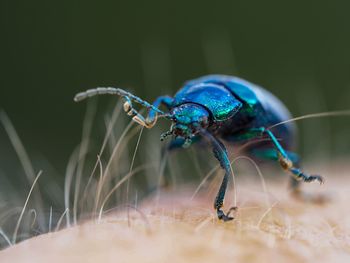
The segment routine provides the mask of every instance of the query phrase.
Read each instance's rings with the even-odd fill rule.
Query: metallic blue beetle
[[[157,98],[152,105],[136,96],[121,89],[111,87],[91,89],[76,95],[74,100],[79,101],[98,94],[115,94],[123,97],[125,101],[124,108],[128,115],[132,116],[134,121],[148,128],[152,128],[156,123],[158,117],[162,117],[172,121],[171,129],[161,135],[161,141],[172,134],[174,138],[170,144],[169,149],[189,146],[193,143],[206,138],[212,146],[214,155],[220,163],[221,167],[226,171],[214,203],[218,218],[225,221],[233,219],[230,215],[232,208],[225,214],[222,210],[224,198],[231,171],[230,162],[225,146],[222,141],[237,144],[241,144],[255,138],[265,138],[259,142],[252,144],[248,151],[252,155],[258,158],[277,160],[282,168],[289,171],[292,176],[292,186],[295,193],[300,193],[299,186],[300,181],[310,182],[316,180],[323,182],[322,176],[307,175],[298,168],[299,158],[293,151],[295,139],[295,126],[290,122],[282,123],[291,118],[289,111],[285,107],[276,97],[266,90],[242,79],[236,77],[220,75],[210,75],[186,82],[173,98],[169,96],[162,96]],[[148,109],[147,118],[143,117],[132,105],[132,100]],[[169,111],[164,112],[158,108],[163,104]],[[274,124],[280,124],[270,129]]]

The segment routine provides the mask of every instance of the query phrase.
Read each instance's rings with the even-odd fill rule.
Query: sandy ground
[[[211,207],[214,191],[205,191],[191,200],[192,190],[173,193],[161,193],[162,201],[150,198],[138,206],[138,211],[131,209],[129,220],[125,211],[111,213],[105,216],[101,222],[86,222],[74,227],[43,235],[27,240],[0,252],[0,262],[108,262],[238,262],[350,262],[350,211],[349,207],[350,193],[346,178],[340,178],[320,187],[315,185],[307,189],[315,192],[326,191],[332,194],[333,200],[327,204],[321,205],[300,202],[293,199],[288,195],[285,184],[268,184],[268,194],[248,188],[249,184],[241,186],[238,195],[238,210],[234,221],[226,223],[218,221]],[[232,203],[232,197],[228,197],[227,204]]]

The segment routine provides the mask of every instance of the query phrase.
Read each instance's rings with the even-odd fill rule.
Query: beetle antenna
[[[109,87],[98,87],[93,89],[89,89],[83,92],[78,93],[74,98],[74,102],[79,102],[93,96],[100,95],[108,94],[111,95],[117,95],[130,100],[134,101],[139,104],[149,109],[151,109],[162,115],[166,115],[164,112],[147,102],[136,96],[131,93],[119,88]]]

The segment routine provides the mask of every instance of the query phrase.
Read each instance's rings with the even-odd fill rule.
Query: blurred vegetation
[[[284,101],[295,116],[315,112],[349,108],[350,89],[350,30],[349,1],[296,1],[286,2],[276,1],[112,1],[15,1],[3,0],[0,4],[1,40],[0,108],[8,114],[33,161],[46,160],[45,168],[63,174],[70,154],[79,142],[86,103],[75,104],[72,99],[75,93],[96,86],[107,85],[123,87],[150,101],[160,94],[174,94],[184,81],[193,78],[210,73],[220,73],[237,75],[269,89]],[[302,130],[301,142],[303,155],[315,157],[348,154],[350,143],[347,135],[349,131],[349,120],[345,118],[309,120],[300,123]],[[0,172],[8,176],[22,171],[6,134],[1,127],[0,132]],[[99,98],[99,112],[104,113],[114,105],[115,98]]]

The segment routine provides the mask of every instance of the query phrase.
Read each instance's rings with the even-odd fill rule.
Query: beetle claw
[[[232,216],[230,216],[231,212],[236,211],[237,211],[238,208],[236,207],[231,207],[226,214],[220,209],[217,210],[217,215],[219,220],[223,220],[225,222],[233,220],[235,218]]]
[[[324,179],[322,176],[316,175],[311,175],[309,176],[303,181],[308,182],[317,181],[321,184],[323,184],[325,180]]]
[[[304,173],[300,170],[296,168],[292,167],[290,170],[294,176],[296,180],[300,181],[309,182],[317,181],[321,184],[325,183],[324,182],[324,178],[322,176],[318,175],[309,175]]]

